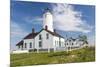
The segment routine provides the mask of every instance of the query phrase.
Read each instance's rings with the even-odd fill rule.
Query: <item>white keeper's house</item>
[[[77,41],[77,39],[73,40],[75,39],[70,38],[66,40],[65,39],[64,37],[63,37],[59,34],[53,29],[53,16],[49,9],[46,9],[43,15],[43,27],[39,32],[35,32],[34,28],[33,28],[31,33],[30,33],[26,36],[18,43],[16,44],[17,50],[14,52],[17,53],[34,51],[38,52],[42,51],[46,51],[50,52],[51,51],[55,51],[53,52],[58,51],[69,50],[75,48],[79,48],[81,44],[82,46],[83,42]]]

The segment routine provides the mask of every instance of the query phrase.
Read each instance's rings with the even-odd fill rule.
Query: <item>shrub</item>
[[[38,49],[34,49],[34,52],[38,51],[36,50]]]
[[[29,50],[29,52],[36,52],[38,50],[36,49],[33,49]]]

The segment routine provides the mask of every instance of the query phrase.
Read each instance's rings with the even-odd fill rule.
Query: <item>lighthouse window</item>
[[[46,39],[49,39],[49,34],[47,32],[46,37]]]

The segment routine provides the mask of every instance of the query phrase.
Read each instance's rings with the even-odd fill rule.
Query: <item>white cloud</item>
[[[29,23],[34,24],[42,24],[43,20],[43,19],[44,18],[40,17],[36,16],[38,17],[25,17],[22,19]]]
[[[14,22],[11,22],[11,36],[16,36],[17,37],[25,35],[27,32],[18,24]]]
[[[88,25],[86,21],[84,20],[82,20],[82,13],[78,11],[75,11],[74,7],[72,5],[64,4],[56,4],[52,5],[53,14],[54,18],[54,27],[57,29],[65,31],[76,31],[86,33],[90,32],[92,28],[92,26]]]
[[[11,36],[10,34],[11,38],[11,50],[15,50],[16,49],[15,45],[27,34],[29,33],[23,29],[22,26],[21,26],[15,22],[11,21]]]

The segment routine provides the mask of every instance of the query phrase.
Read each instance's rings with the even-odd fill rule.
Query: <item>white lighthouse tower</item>
[[[51,31],[54,32],[53,27],[53,16],[49,9],[47,8],[44,13],[43,16],[43,28],[46,29],[46,28]]]

